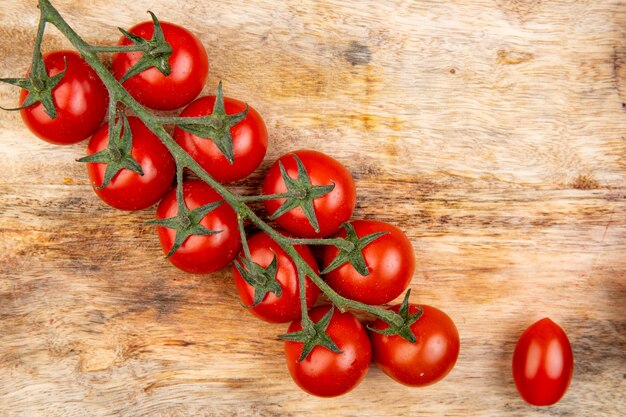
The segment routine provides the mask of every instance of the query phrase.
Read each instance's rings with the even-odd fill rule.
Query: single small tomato
[[[103,163],[87,163],[87,169],[89,178],[95,192],[104,202],[113,207],[122,210],[141,210],[156,204],[168,191],[171,187],[175,172],[175,163],[167,148],[153,132],[149,130],[139,118],[131,116],[128,120],[132,136],[132,142],[131,155],[142,168],[144,176],[123,167],[103,189],[97,189],[102,185],[107,165]],[[109,142],[109,127],[106,123],[90,139],[87,149],[87,154],[91,155],[106,149]]]
[[[367,267],[369,274],[364,276],[356,270],[352,264],[348,262],[328,273],[325,277],[326,282],[339,294],[350,299],[372,305],[380,305],[391,301],[400,295],[410,284],[415,268],[415,255],[410,241],[402,231],[393,225],[380,221],[358,220],[350,223],[359,239],[375,233],[384,233],[366,246],[360,251]],[[328,266],[341,253],[337,247],[328,244],[323,253],[323,265]],[[343,227],[336,236],[346,238],[346,231]]]
[[[532,325],[524,331],[516,345],[513,356],[513,375],[516,387],[522,398],[531,405],[542,406],[553,405],[561,399],[569,387],[573,374],[573,355],[569,339],[561,327],[548,318],[543,318]]]
[[[277,268],[275,278],[281,286],[281,294],[278,298],[274,293],[268,292],[260,303],[249,309],[254,315],[266,321],[276,323],[290,322],[301,317],[300,295],[298,283],[298,275],[296,265],[282,248],[265,232],[260,232],[248,239],[248,243],[252,261],[264,268],[268,267],[276,256],[277,262]],[[255,288],[246,282],[234,265],[232,269],[235,282],[241,301],[246,307],[253,304],[255,296]],[[304,245],[296,245],[295,249],[305,261],[314,271],[318,272],[318,267],[315,259],[310,249]],[[319,289],[307,276],[306,283],[306,298],[307,306],[311,307],[317,299],[320,293]],[[244,252],[239,255],[244,257]]]
[[[199,137],[183,130],[177,126],[174,131],[174,138],[179,144],[184,149],[212,176],[221,183],[234,181],[245,178],[253,172],[262,162],[268,146],[267,131],[264,121],[255,109],[248,105],[248,113],[244,119],[230,128],[234,154],[234,162],[231,166],[228,160],[211,139]],[[212,114],[216,98],[214,95],[199,98],[187,106],[180,115],[180,117],[198,117]],[[224,109],[228,115],[236,114],[244,111],[246,106],[244,102],[228,97],[224,97]]]
[[[276,218],[276,222],[284,229],[298,236],[311,238],[316,237],[325,237],[337,232],[340,226],[350,218],[356,205],[356,190],[354,181],[349,171],[338,161],[323,153],[311,150],[299,150],[283,155],[273,164],[267,173],[262,186],[262,194],[267,195],[285,193],[288,189],[282,176],[279,163],[281,163],[289,176],[294,179],[298,179],[298,165],[294,155],[300,159],[313,186],[329,186],[334,184],[334,188],[328,193],[313,200],[313,206],[320,230],[316,232],[301,207],[296,207]],[[285,202],[285,198],[264,201],[267,212],[271,215],[279,209]]]
[[[434,307],[422,305],[423,315],[409,327],[416,338],[416,343],[411,343],[398,335],[388,336],[372,331],[370,333],[374,362],[391,378],[405,385],[417,387],[430,385],[443,379],[453,368],[457,360],[460,348],[459,334],[455,325],[449,316],[442,311]],[[387,328],[388,324],[378,318],[371,327],[381,330]],[[419,312],[420,305],[409,304],[409,315]],[[401,305],[395,305],[389,309],[398,312]]]
[[[101,124],[106,114],[108,105],[108,92],[95,71],[76,52],[62,50],[48,53],[43,56],[44,64],[50,78],[66,70],[62,80],[52,89],[52,95],[57,114],[53,120],[45,112],[44,106],[39,102],[20,110],[21,117],[31,132],[41,139],[50,143],[63,145],[76,143],[85,139],[94,133]],[[22,89],[19,101],[20,107],[28,95],[28,91]]]
[[[363,326],[355,316],[349,312],[342,313],[335,308],[326,332],[342,352],[337,354],[324,347],[316,346],[304,360],[297,362],[302,353],[303,343],[299,342],[286,341],[284,345],[288,369],[294,381],[305,391],[311,394],[322,397],[335,397],[349,392],[359,384],[368,372],[371,360],[371,346],[366,332]],[[316,323],[330,310],[330,305],[323,305],[314,308],[308,312],[312,321]],[[293,321],[288,330],[289,333],[302,330],[301,321]]]
[[[123,85],[130,94],[140,103],[150,108],[158,110],[173,110],[184,106],[189,103],[199,95],[207,81],[209,66],[206,50],[198,38],[188,30],[178,25],[166,22],[160,22],[165,40],[171,45],[172,53],[168,60],[172,72],[167,76],[162,74],[157,68],[151,67],[126,80]],[[142,57],[142,52],[126,52],[113,54],[112,71],[116,79],[120,80]],[[151,21],[145,21],[132,27],[128,32],[141,38],[148,40],[152,38],[155,24]],[[123,35],[117,45],[124,46],[132,45],[131,41]]]
[[[229,264],[235,257],[241,248],[241,240],[238,228],[237,216],[235,212],[226,202],[219,206],[205,215],[199,223],[211,231],[220,231],[220,233],[209,235],[193,235],[188,237],[179,249],[168,258],[175,266],[184,271],[197,274],[205,274],[219,270]],[[211,187],[200,180],[188,180],[183,183],[183,194],[185,203],[188,209],[192,210],[214,202],[221,201],[222,197]],[[178,213],[176,188],[173,188],[161,201],[157,210],[157,219],[165,219],[175,217]],[[160,243],[165,254],[169,253],[175,241],[176,230],[160,226],[158,232]]]

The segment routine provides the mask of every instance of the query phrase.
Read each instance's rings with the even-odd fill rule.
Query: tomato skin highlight
[[[165,39],[172,46],[172,53],[169,59],[171,73],[167,76],[163,75],[157,68],[152,67],[126,80],[123,85],[133,98],[143,105],[156,110],[173,110],[184,106],[190,102],[199,95],[207,81],[209,66],[206,50],[198,38],[188,30],[178,25],[167,22],[160,22]],[[112,71],[116,79],[120,80],[126,72],[136,64],[142,56],[141,52],[114,53],[112,63]],[[128,32],[148,40],[152,38],[154,27],[153,21],[145,21],[132,27]],[[117,43],[121,46],[133,45],[131,41],[123,35]]]
[[[396,381],[408,386],[419,387],[433,384],[444,378],[453,368],[456,363],[460,348],[460,343],[458,331],[454,323],[446,313],[432,306],[422,305],[424,313],[416,322],[411,325],[411,330],[417,339],[415,343],[410,343],[399,335],[387,336],[371,331],[370,332],[374,362],[389,376]],[[378,318],[371,327],[378,329],[384,329],[389,326]],[[418,312],[419,305],[409,304],[409,314]],[[395,312],[399,311],[399,304],[389,308]]]
[[[132,135],[132,143],[131,156],[141,165],[144,175],[142,176],[128,169],[123,169],[117,173],[106,187],[100,190],[96,189],[102,184],[107,164],[99,163],[87,163],[87,172],[94,191],[106,204],[121,210],[141,210],[156,204],[170,188],[175,174],[175,163],[169,152],[156,135],[149,130],[139,118],[131,116],[128,120]],[[109,127],[106,123],[90,139],[87,149],[87,154],[91,155],[107,148],[109,137]]]
[[[44,112],[44,107],[40,102],[20,110],[20,114],[25,124],[33,134],[45,141],[53,144],[64,145],[78,143],[93,134],[101,124],[106,114],[108,105],[108,92],[96,73],[76,52],[63,50],[47,53],[43,57],[48,76],[54,76],[66,69],[65,75],[52,91],[52,95],[57,113],[57,117],[52,119]],[[22,105],[28,94],[26,90],[21,91],[18,105]]]
[[[410,241],[402,231],[393,225],[385,222],[365,220],[351,221],[358,238],[377,232],[388,232],[365,247],[362,251],[363,256],[368,267],[369,275],[363,277],[349,262],[328,273],[325,277],[327,283],[342,296],[371,305],[380,305],[391,301],[400,295],[410,284],[415,268],[415,257],[413,248]],[[329,265],[340,251],[334,246],[328,244],[323,253],[323,266]],[[346,236],[346,231],[342,228],[336,236],[343,238]]]
[[[236,212],[225,202],[205,216],[200,224],[211,230],[222,230],[218,234],[202,236],[196,235],[190,236],[174,254],[168,258],[170,262],[183,271],[198,274],[207,274],[221,269],[230,263],[241,249],[241,240],[238,228]],[[183,193],[186,205],[191,210],[222,199],[220,195],[209,185],[200,180],[188,180],[183,183]],[[175,186],[163,199],[157,208],[157,218],[162,219],[176,216],[178,212]],[[172,229],[159,226],[158,231],[159,239],[165,255],[173,247],[176,231]]]
[[[323,153],[311,150],[298,150],[281,156],[270,168],[263,182],[262,191],[264,195],[284,193],[287,189],[279,169],[279,160],[290,177],[297,178],[297,164],[293,154],[297,155],[303,163],[310,178],[312,185],[326,185],[335,184],[334,189],[329,193],[313,201],[315,211],[319,225],[320,232],[316,232],[304,214],[301,207],[297,207],[279,217],[275,220],[281,227],[297,236],[310,238],[319,237],[326,237],[338,231],[341,225],[350,218],[356,205],[356,188],[352,175],[340,162]],[[271,215],[282,205],[285,199],[277,199],[264,201],[267,212]]]
[[[513,354],[513,375],[516,387],[520,395],[527,403],[537,406],[546,406],[554,404],[562,398],[570,385],[573,374],[573,354],[569,340],[562,328],[548,318],[543,318],[526,329],[518,341]]]
[[[371,346],[364,327],[351,312],[341,313],[336,307],[326,332],[343,353],[335,353],[321,346],[315,346],[307,358],[301,362],[297,362],[302,352],[303,343],[286,341],[284,346],[288,369],[294,381],[301,388],[310,394],[322,397],[334,397],[347,393],[356,387],[363,379],[367,373],[371,362]],[[309,316],[313,322],[318,322],[330,309],[330,305],[322,305],[309,310]],[[302,329],[300,320],[292,322],[287,332],[294,332]]]
[[[283,249],[268,235],[264,232],[260,232],[248,239],[248,243],[252,259],[256,263],[265,268],[272,262],[274,255],[277,257],[278,267],[276,278],[282,286],[282,295],[278,297],[272,293],[268,293],[260,304],[248,309],[255,316],[265,321],[275,323],[282,323],[299,319],[301,315],[297,270],[296,266]],[[233,264],[233,276],[242,304],[249,307],[254,301],[255,289],[245,281]],[[304,245],[298,245],[294,247],[313,270],[319,273],[316,261],[310,249]],[[320,293],[319,289],[307,276],[306,283],[306,298],[307,306],[311,307],[317,299]]]
[[[234,161],[232,166],[211,139],[199,137],[176,127],[173,135],[175,140],[211,175],[217,180],[222,183],[234,181],[245,178],[255,170],[262,162],[268,148],[267,129],[265,123],[257,111],[249,105],[247,116],[240,122],[230,129],[233,141]],[[180,117],[198,117],[212,114],[216,96],[205,96],[197,99],[187,106],[180,115]],[[245,108],[245,103],[229,97],[224,97],[225,112],[230,115],[242,112]]]

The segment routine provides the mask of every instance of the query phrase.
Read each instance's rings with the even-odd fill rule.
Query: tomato
[[[337,354],[324,347],[315,346],[309,355],[302,361],[298,363],[302,350],[303,344],[299,342],[286,341],[284,345],[286,358],[289,371],[295,383],[308,393],[322,397],[333,397],[349,392],[360,383],[368,371],[371,360],[371,348],[365,329],[355,316],[349,312],[342,313],[335,308],[326,332],[342,352]],[[317,306],[308,312],[312,322],[318,322],[330,309],[329,305]],[[289,328],[289,333],[302,330],[301,321],[293,321]]]
[[[524,331],[516,345],[513,356],[513,376],[517,389],[524,400],[530,404],[538,406],[552,405],[559,401],[568,389],[573,373],[573,353],[567,336],[561,327],[548,318],[543,318],[532,325]]]
[[[167,22],[160,22],[161,27],[166,41],[171,45],[172,53],[168,60],[171,68],[171,73],[165,77],[156,67],[149,68],[125,81],[123,85],[138,102],[150,108],[158,110],[171,110],[179,108],[191,102],[202,90],[207,80],[209,67],[207,53],[199,39],[192,33],[183,27]],[[112,62],[112,72],[119,81],[142,57],[142,52],[115,53]],[[137,24],[128,31],[144,39],[151,40],[154,30],[154,24],[151,20]],[[123,35],[117,44],[123,46],[132,45],[131,41]]]
[[[409,386],[424,386],[432,384],[444,378],[453,368],[457,360],[460,348],[459,334],[455,325],[449,316],[442,311],[434,307],[422,305],[423,315],[409,327],[416,338],[416,343],[411,343],[398,335],[388,336],[371,331],[370,336],[374,361],[386,374],[396,381]],[[389,325],[378,318],[371,327],[375,329],[386,329]],[[413,314],[419,311],[419,305],[409,304],[409,314]],[[400,310],[400,305],[396,305],[389,309],[396,312]]]
[[[359,220],[350,223],[359,238],[379,232],[387,232],[360,250],[369,272],[366,276],[361,275],[349,261],[338,268],[331,271],[325,276],[325,280],[336,292],[345,297],[368,304],[384,304],[398,297],[410,284],[415,268],[415,255],[410,241],[400,229],[388,223],[377,221]],[[328,266],[340,253],[337,247],[328,245],[323,253],[323,265]],[[346,229],[342,229],[336,236],[346,238]]]
[[[20,110],[21,117],[31,132],[44,141],[55,144],[72,144],[82,141],[94,133],[101,124],[106,114],[108,105],[108,92],[96,73],[75,51],[56,51],[48,53],[43,56],[45,66],[49,77],[59,74],[65,69],[65,75],[52,91],[52,95],[57,112],[57,117],[52,119],[44,112],[44,107],[40,102]],[[19,102],[21,106],[29,92],[25,90],[21,90]]]
[[[204,216],[199,224],[210,230],[222,232],[211,235],[193,235],[187,238],[180,248],[173,255],[168,258],[175,266],[187,272],[199,274],[214,272],[228,265],[238,253],[241,247],[241,241],[238,226],[236,213],[226,202]],[[190,180],[183,183],[183,194],[185,203],[188,209],[192,210],[213,202],[222,200],[221,196],[210,186],[199,180]],[[176,193],[175,187],[163,199],[157,208],[157,219],[164,219],[175,217],[178,213]],[[176,230],[158,226],[158,234],[164,253],[168,254],[175,241]]]
[[[199,137],[176,126],[174,133],[174,138],[209,174],[222,183],[238,180],[246,177],[258,167],[264,158],[268,146],[267,131],[264,121],[254,108],[248,107],[247,117],[229,129],[232,137],[234,156],[234,162],[232,166],[227,159],[210,138]],[[208,96],[197,99],[184,109],[179,117],[193,117],[204,116],[212,114],[216,98],[215,96]],[[245,110],[246,104],[236,99],[225,97],[224,102],[226,114],[236,114]]]
[[[102,185],[107,165],[103,163],[88,163],[87,168],[89,179],[97,195],[106,203],[115,208],[123,210],[140,210],[151,206],[159,201],[171,187],[175,172],[175,163],[167,148],[163,145],[158,137],[148,129],[138,117],[129,117],[128,120],[132,135],[132,144],[131,155],[143,169],[143,176],[126,168],[121,169],[103,189],[97,189]],[[91,155],[107,148],[109,141],[109,127],[106,123],[90,139],[87,149],[87,154]]]
[[[254,315],[268,322],[280,323],[294,320],[300,318],[301,314],[297,270],[296,265],[282,248],[268,235],[264,232],[260,232],[248,239],[248,243],[252,260],[263,268],[267,268],[276,256],[277,262],[277,269],[275,279],[279,282],[282,289],[281,297],[277,297],[274,293],[268,292],[260,303],[249,309]],[[253,305],[255,294],[255,288],[246,282],[234,265],[233,268],[233,276],[241,301],[246,306]],[[320,293],[320,289],[307,277],[306,284],[306,298],[307,306],[313,306]],[[308,247],[303,245],[296,245],[296,250],[313,270],[318,271],[316,260]],[[242,252],[239,256],[245,256]]]
[[[288,175],[295,180],[298,176],[298,167],[294,155],[300,158],[310,178],[310,183],[315,186],[326,186],[334,184],[334,189],[329,193],[313,200],[314,211],[319,224],[319,231],[316,232],[301,207],[294,208],[276,219],[277,223],[286,230],[298,236],[307,237],[326,237],[336,232],[342,224],[349,219],[356,205],[356,190],[353,178],[347,169],[340,163],[331,157],[319,152],[311,150],[299,150],[284,155],[277,160],[269,170],[263,182],[262,191],[264,195],[279,194],[287,191],[287,187],[281,175],[279,163],[282,163]],[[271,216],[287,199],[282,198],[280,199],[268,200],[264,202],[267,211]]]

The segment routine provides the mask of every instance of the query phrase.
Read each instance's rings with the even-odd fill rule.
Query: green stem
[[[119,53],[140,52],[144,52],[146,48],[141,46],[136,45],[122,46],[107,46],[89,45],[88,49],[92,52],[97,53]]]
[[[339,249],[342,249],[350,253],[355,247],[353,243],[342,238],[318,238],[290,238],[289,239],[292,244],[301,245],[331,245],[335,246]]]
[[[119,101],[131,109],[162,142],[172,155],[179,170],[186,167],[214,189],[242,218],[247,218],[277,242],[290,257],[304,276],[308,276],[328,297],[334,305],[343,311],[349,308],[365,311],[389,323],[401,324],[402,318],[392,311],[372,306],[348,299],[336,293],[308,264],[296,250],[290,238],[281,234],[256,215],[244,202],[253,200],[234,194],[210,175],[182,148],[177,143],[164,128],[163,118],[154,115],[133,99],[101,62],[94,51],[93,46],[87,43],[72,29],[48,0],[39,0],[39,7],[41,11],[41,19],[53,24],[74,46],[99,76],[110,93],[110,100]],[[303,291],[300,295],[302,299],[306,295]]]
[[[244,221],[244,217],[238,213],[237,217],[238,223],[238,227],[245,257],[251,261],[252,261],[252,258],[248,243],[247,238],[245,234]]]
[[[244,196],[237,196],[241,202],[247,202],[262,201],[280,199],[285,198],[294,197],[295,193],[291,192],[286,192],[284,193],[264,195]]]

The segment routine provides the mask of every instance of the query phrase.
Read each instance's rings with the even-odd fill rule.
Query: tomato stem
[[[147,48],[143,46],[138,45],[120,46],[113,46],[105,45],[101,46],[97,45],[89,45],[88,48],[91,52],[98,53],[118,53],[141,52],[146,52]]]
[[[35,48],[35,54],[40,53],[39,48],[46,22],[53,24],[76,48],[84,59],[95,71],[109,91],[111,101],[109,118],[114,120],[117,102],[123,103],[157,136],[168,149],[175,161],[177,168],[177,176],[180,188],[183,168],[187,168],[209,185],[237,212],[239,217],[240,233],[245,236],[243,229],[243,218],[248,219],[260,229],[264,231],[281,246],[294,262],[300,275],[300,297],[302,302],[303,322],[308,319],[306,303],[306,296],[304,277],[308,276],[328,297],[335,306],[342,312],[350,308],[364,311],[391,324],[401,326],[403,321],[402,317],[392,311],[348,299],[335,292],[308,264],[295,249],[294,245],[303,243],[345,245],[345,240],[297,239],[284,236],[259,217],[244,202],[293,197],[291,193],[284,193],[267,196],[240,196],[231,192],[203,169],[172,137],[165,129],[164,124],[180,122],[180,118],[165,118],[154,115],[136,101],[122,86],[99,59],[95,52],[111,52],[110,48],[91,45],[84,41],[69,25],[52,5],[49,0],[39,0],[41,15]],[[242,245],[246,242],[242,235]]]
[[[312,238],[289,238],[292,244],[299,245],[331,245],[335,246],[340,249],[350,252],[356,247],[353,243],[342,238],[318,238],[320,239]]]

